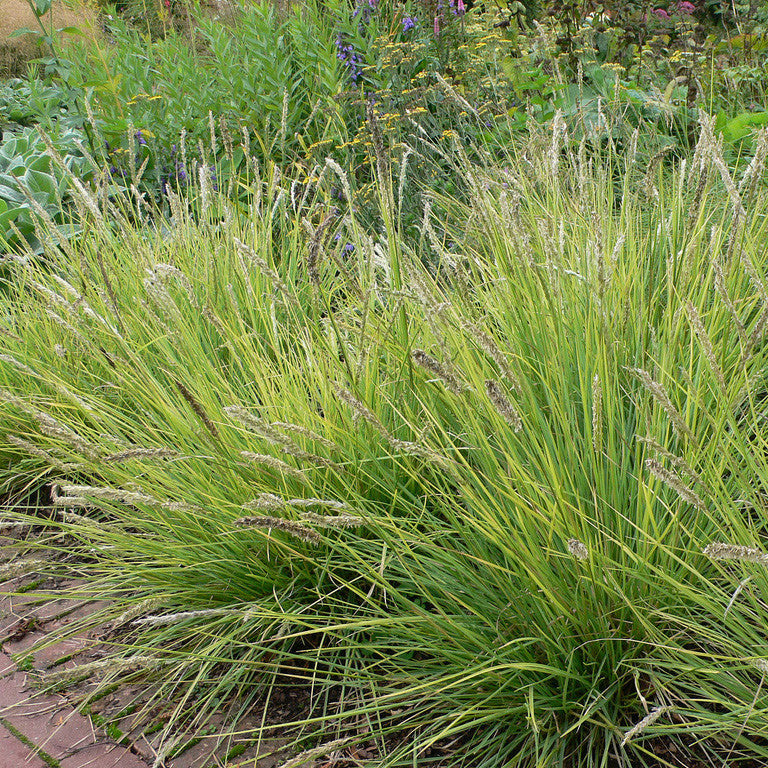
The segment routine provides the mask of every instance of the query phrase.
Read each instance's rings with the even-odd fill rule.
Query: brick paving
[[[68,624],[98,611],[106,603],[65,598],[43,599],[33,591],[20,591],[36,580],[34,573],[0,584],[0,768],[276,768],[291,756],[280,748],[288,742],[284,739],[266,739],[259,745],[246,733],[226,739],[207,738],[190,740],[188,748],[175,750],[165,760],[158,759],[159,739],[132,728],[130,716],[118,721],[120,744],[89,718],[77,710],[65,695],[42,690],[46,669],[53,666],[59,669],[100,658],[103,653],[98,646],[98,632],[67,632]],[[102,698],[91,710],[109,717],[124,710],[127,705],[142,698],[144,691],[140,686],[127,686]],[[46,586],[48,595],[75,585],[72,581]],[[14,557],[0,539],[0,560]]]
[[[15,581],[0,585],[0,738],[0,768],[147,768],[148,762],[128,745],[117,744],[94,726],[90,718],[79,713],[63,695],[40,692],[39,678],[34,673],[63,657],[86,650],[92,643],[84,636],[70,638],[48,646],[30,655],[25,652],[47,638],[47,629],[61,627],[58,617],[64,614],[73,615],[78,607],[83,607],[82,601],[51,600],[41,603],[29,595],[10,594],[21,585]]]

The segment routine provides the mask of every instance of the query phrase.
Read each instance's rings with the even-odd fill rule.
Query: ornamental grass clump
[[[699,764],[756,765],[768,760],[765,625],[768,454],[761,426],[768,401],[765,274],[768,201],[764,174],[743,194],[706,129],[695,160],[649,174],[628,158],[562,151],[552,163],[552,136],[518,149],[504,166],[468,167],[457,144],[452,155],[470,193],[465,202],[429,192],[423,242],[434,254],[408,252],[393,207],[381,211],[387,227],[367,235],[349,218],[339,217],[329,232],[355,244],[342,272],[332,259],[310,259],[312,229],[291,215],[277,187],[262,194],[263,208],[281,223],[279,238],[268,216],[218,216],[228,201],[213,194],[205,222],[178,219],[173,234],[126,228],[118,235],[95,217],[81,239],[78,263],[58,259],[58,276],[24,259],[16,262],[5,311],[7,356],[0,364],[3,430],[8,434],[2,480],[8,494],[52,483],[61,488],[45,521],[51,550],[83,555],[76,568],[111,605],[98,619],[112,622],[117,663],[100,669],[105,685],[139,674],[130,660],[147,659],[156,700],[174,702],[161,737],[199,729],[225,700],[233,720],[264,705],[279,685],[312,691],[297,725],[298,749],[309,758],[364,741],[381,765],[584,767]],[[146,280],[162,263],[175,269],[160,302]]]

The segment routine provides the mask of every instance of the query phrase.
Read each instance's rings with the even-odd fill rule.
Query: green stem
[[[54,23],[52,11],[53,0],[49,4],[47,10],[41,12],[32,0],[26,0],[41,31],[40,35],[50,51],[60,77],[64,67],[61,59],[54,44]],[[61,78],[69,90],[72,102],[81,121],[92,155],[96,157],[96,150],[91,128],[88,124],[84,111],[80,103],[80,99],[75,90]],[[46,30],[41,17],[46,13],[50,13],[50,30]]]

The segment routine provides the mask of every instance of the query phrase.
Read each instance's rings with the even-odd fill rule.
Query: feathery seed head
[[[182,382],[176,380],[175,384],[180,393],[190,406],[212,437],[219,439],[220,435],[218,429],[206,412],[202,405],[187,388]]]
[[[725,379],[721,368],[716,358],[712,341],[695,306],[689,301],[686,306],[690,319],[696,334],[700,342],[711,371],[716,377],[722,389],[725,389],[726,385]]]
[[[673,709],[669,706],[663,705],[656,707],[640,721],[626,732],[619,746],[624,746],[641,733],[661,716]]]
[[[145,448],[135,447],[116,453],[105,456],[103,460],[108,463],[119,463],[131,460],[151,459],[160,458],[173,458],[179,455],[177,451],[167,448]]]
[[[305,522],[324,527],[334,528],[355,527],[362,525],[364,522],[362,518],[355,516],[346,514],[336,515],[322,515],[310,512],[306,512],[300,514],[300,519]]]
[[[275,529],[283,531],[295,537],[316,545],[322,541],[322,537],[310,528],[297,522],[269,516],[246,516],[233,521],[235,525],[243,527],[251,527],[267,529]]]
[[[4,564],[0,566],[0,580],[6,580],[15,579],[50,565],[49,561],[39,558],[31,558],[27,559],[17,559]]]
[[[276,510],[284,508],[286,504],[285,500],[275,494],[267,493],[262,493],[251,501],[247,502],[243,505],[243,508],[261,510]]]
[[[691,504],[698,509],[705,509],[705,505],[702,499],[693,490],[688,487],[676,473],[663,467],[659,462],[654,459],[647,459],[645,463],[646,468],[657,478],[677,492],[681,499]]]
[[[121,614],[113,620],[110,624],[111,629],[116,629],[125,624],[131,621],[137,617],[150,612],[161,606],[164,601],[162,598],[148,598],[137,603],[129,607]]]
[[[589,556],[589,552],[586,546],[579,539],[572,538],[567,541],[567,546],[570,553],[572,555],[579,560],[587,560]]]
[[[259,268],[270,280],[275,288],[282,296],[289,305],[296,309],[301,309],[300,303],[291,289],[282,279],[276,270],[271,267],[265,259],[260,256],[250,247],[235,237],[233,241],[237,249],[243,257],[249,260]]]
[[[255,453],[248,451],[241,451],[240,455],[246,459],[253,462],[264,466],[281,474],[293,477],[300,480],[306,479],[304,472],[275,457],[268,455]]]
[[[415,362],[419,365],[435,375],[444,383],[447,389],[456,395],[460,395],[466,388],[444,365],[421,349],[413,349],[412,356]]]
[[[602,408],[603,394],[599,374],[595,374],[592,383],[592,442],[594,450],[598,453],[602,450],[603,426],[603,412]]]
[[[147,616],[133,620],[132,624],[135,626],[162,626],[180,622],[189,618],[194,618],[202,616],[218,616],[236,613],[232,608],[222,608],[218,609],[204,609],[192,611],[185,611],[171,614],[155,615]]]
[[[51,437],[55,437],[69,444],[77,451],[87,457],[93,459],[97,459],[99,454],[98,447],[87,441],[71,429],[62,424],[48,414],[41,412],[36,412],[35,417],[38,422],[41,432]]]
[[[389,434],[386,429],[375,414],[363,403],[355,397],[352,393],[340,386],[333,384],[334,391],[339,398],[350,407],[356,420],[362,420],[367,422],[373,426],[385,436]]]
[[[677,409],[676,409],[663,386],[654,380],[648,372],[643,369],[637,368],[628,368],[627,370],[636,376],[642,384],[652,395],[666,413],[676,433],[680,436],[684,435],[690,438],[694,437],[692,432]]]
[[[507,398],[498,382],[491,380],[487,380],[485,384],[487,396],[496,410],[515,432],[521,431],[523,427],[523,423],[521,417]]]
[[[52,454],[31,442],[16,435],[7,435],[7,441],[28,453],[44,460],[53,466],[63,471],[69,471],[83,468],[82,465],[74,463],[65,463],[61,461]]]
[[[698,484],[699,484],[706,493],[711,493],[700,474],[695,471],[684,459],[663,446],[655,440],[649,437],[636,436],[637,441],[648,446],[651,450],[667,459],[672,465],[687,475]]]
[[[46,674],[46,682],[60,682],[88,677],[95,673],[102,671],[113,671],[117,672],[138,671],[149,669],[172,662],[168,661],[163,661],[155,657],[138,655],[122,659],[106,659],[79,665],[71,668],[60,670]]]
[[[713,560],[735,560],[758,563],[762,565],[768,565],[768,554],[761,551],[755,548],[750,547],[719,542],[708,544],[703,550],[703,554]]]
[[[523,392],[519,379],[512,370],[508,360],[505,354],[500,348],[492,337],[486,333],[475,324],[466,321],[462,321],[462,326],[465,330],[475,342],[497,365],[501,374],[514,389],[518,392]]]

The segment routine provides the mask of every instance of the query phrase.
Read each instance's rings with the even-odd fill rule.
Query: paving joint
[[[50,768],[61,768],[60,762],[38,746],[30,739],[4,718],[0,716],[0,725],[5,728],[8,732],[25,746],[29,748],[32,754],[37,756]]]

